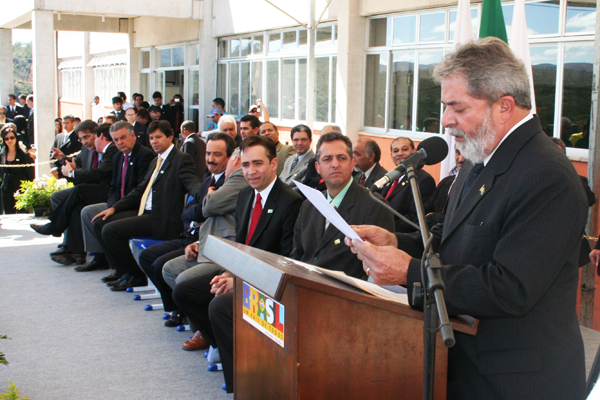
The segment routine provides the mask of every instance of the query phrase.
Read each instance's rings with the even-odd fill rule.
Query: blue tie
[[[461,203],[464,198],[479,175],[483,169],[484,168],[484,164],[482,163],[478,163],[480,164],[475,164],[469,172],[469,174],[465,182],[465,187],[464,185],[463,191],[461,195]]]

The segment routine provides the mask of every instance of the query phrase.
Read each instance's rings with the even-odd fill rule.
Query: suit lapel
[[[399,195],[400,193],[408,188],[409,188],[407,175],[404,175],[401,180],[396,187],[394,191],[387,199],[390,203],[394,197]]]
[[[250,240],[249,245],[252,246],[257,240],[259,238],[277,209],[277,203],[283,182],[276,178],[275,183],[269,194],[266,202],[259,219],[252,237]]]
[[[352,177],[352,183],[340,205],[337,211],[340,215],[346,222],[350,220],[351,214],[350,210],[354,207],[356,199],[356,191],[360,186]],[[327,245],[341,232],[334,225],[330,223],[328,227],[318,245],[317,252]]]
[[[179,151],[176,147],[177,146],[174,146],[169,154],[167,158],[162,164],[159,172],[155,179],[154,183],[155,183],[160,180],[162,176],[169,167],[171,163],[173,158],[175,157],[175,153]]]
[[[238,233],[237,238],[238,243],[246,243],[247,236],[252,209],[252,205],[254,202],[255,194],[254,190],[252,190],[249,197],[243,205],[244,208],[241,211],[242,221],[236,221],[240,224],[237,228]]]

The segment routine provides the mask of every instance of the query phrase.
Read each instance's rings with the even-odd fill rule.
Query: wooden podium
[[[236,399],[422,399],[423,369],[423,314],[407,306],[373,296],[351,286],[324,275],[306,269],[281,256],[222,239],[210,236],[204,251],[205,256],[228,270],[236,276],[234,303],[234,391]],[[269,320],[269,308],[276,301],[280,306],[271,307],[271,319],[280,317],[283,309],[283,343],[277,343],[269,332],[280,332],[266,321],[251,324],[244,308],[249,298],[248,288],[254,296],[258,293],[263,302],[257,309],[262,310],[267,302],[266,320]],[[436,350],[435,399],[446,399],[447,351],[438,335]],[[474,335],[475,329],[468,324],[453,323],[455,329]],[[275,309],[279,310],[279,315],[272,315]]]

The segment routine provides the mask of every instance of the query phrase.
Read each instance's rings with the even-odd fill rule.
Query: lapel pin
[[[164,170],[161,170],[160,173],[163,174],[164,174]]]
[[[130,165],[133,166],[133,162],[130,162]]]
[[[336,239],[334,242],[335,245],[341,244],[339,243],[341,242],[340,239]]]
[[[273,212],[273,209],[268,209],[267,213],[268,212],[270,214],[274,213]]]
[[[482,185],[482,186],[479,191],[480,191],[480,195],[483,196],[485,192],[486,188],[485,190],[485,185]]]

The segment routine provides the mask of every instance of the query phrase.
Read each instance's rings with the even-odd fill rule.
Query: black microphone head
[[[425,165],[433,165],[438,163],[445,159],[448,154],[448,146],[446,142],[442,137],[438,136],[434,136],[421,141],[416,150],[422,150],[426,156]]]

